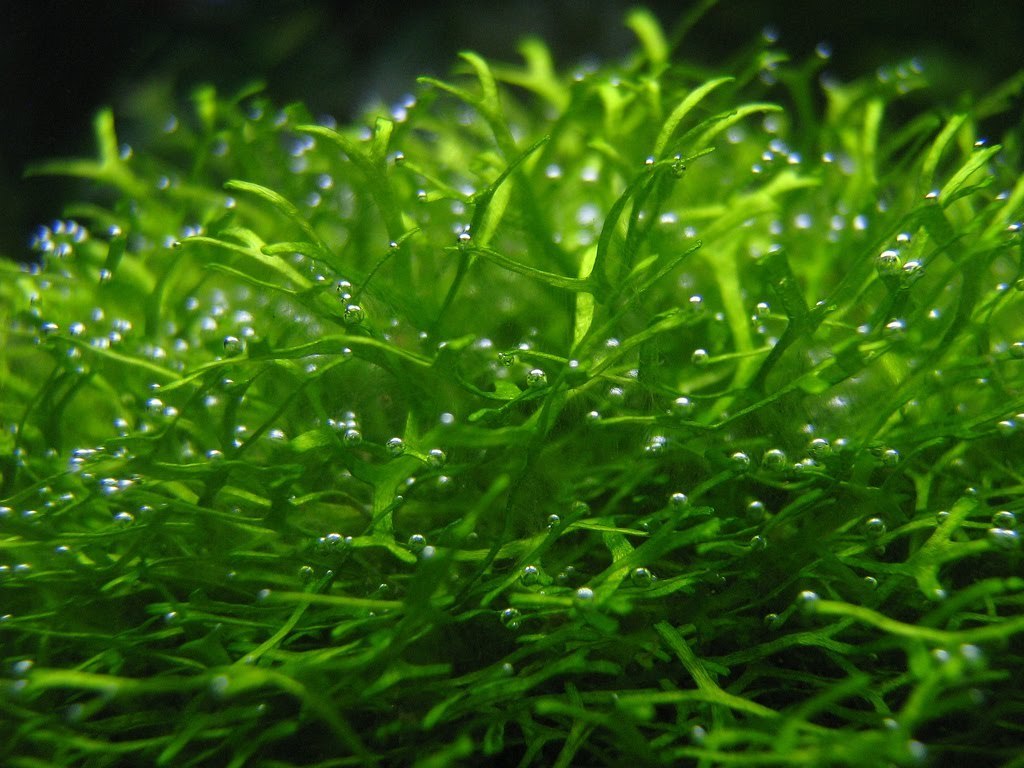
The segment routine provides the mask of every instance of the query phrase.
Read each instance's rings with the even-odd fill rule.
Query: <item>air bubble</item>
[[[638,567],[633,570],[630,576],[632,584],[639,588],[645,588],[650,586],[654,580],[654,576],[648,568],[644,567]]]
[[[410,536],[408,540],[408,545],[410,550],[415,553],[419,553],[423,551],[427,544],[426,536],[417,533]]]
[[[1017,521],[1013,512],[1002,510],[995,513],[992,517],[992,526],[1003,529],[1012,530],[1016,528]]]
[[[763,455],[761,464],[763,468],[771,472],[783,472],[788,466],[788,458],[783,450],[775,448],[767,450]]]
[[[402,455],[405,451],[406,446],[401,437],[393,437],[386,442],[385,447],[386,452],[392,457],[397,457]]]
[[[528,371],[526,378],[526,383],[529,388],[540,388],[547,385],[547,375],[542,369],[536,368]]]
[[[992,527],[987,532],[988,540],[995,546],[1001,549],[1008,550],[1016,549],[1019,545],[1019,536],[1018,531],[1004,528]]]
[[[534,565],[527,565],[522,570],[520,577],[521,583],[525,586],[532,586],[538,583],[540,579],[540,571],[538,567]]]
[[[510,630],[516,630],[520,627],[521,621],[521,613],[518,609],[509,607],[503,610],[500,615],[500,621],[503,626]]]
[[[800,610],[805,613],[812,613],[816,610],[820,597],[816,592],[809,590],[805,590],[800,592],[797,598],[797,604]]]
[[[547,518],[546,524],[549,529],[551,529],[559,525],[561,521],[560,516],[556,514],[550,514]]]
[[[345,445],[351,447],[357,446],[361,444],[363,439],[360,431],[353,428],[348,428],[343,434],[342,438]]]
[[[730,457],[730,462],[735,470],[741,472],[747,471],[750,467],[751,461],[748,455],[743,452],[735,452]]]
[[[749,542],[750,550],[756,552],[763,551],[767,546],[767,540],[762,535],[754,535]]]
[[[669,503],[672,508],[679,509],[687,507],[689,503],[689,499],[685,493],[679,492],[674,492],[669,498]]]
[[[693,410],[694,405],[688,397],[683,396],[675,399],[672,404],[672,409],[671,413],[676,416],[683,418],[690,416]]]
[[[864,529],[865,533],[869,538],[876,539],[884,535],[888,529],[883,519],[877,517],[873,517],[864,522]]]
[[[759,500],[753,500],[746,506],[746,513],[747,519],[751,522],[758,522],[764,519],[766,511],[764,503]]]
[[[706,349],[699,348],[694,350],[691,356],[691,361],[694,365],[699,366],[707,365],[710,361],[710,355]]]
[[[433,468],[439,468],[445,465],[447,457],[444,451],[435,447],[429,451],[427,455],[427,464]]]
[[[1012,343],[1009,348],[1010,356],[1015,359],[1024,359],[1024,341],[1018,341]]]
[[[575,595],[575,597],[578,602],[585,603],[592,601],[595,595],[593,589],[584,586],[577,589]]]
[[[899,464],[901,458],[899,452],[894,449],[887,449],[882,452],[881,459],[884,466],[889,467],[894,467]]]
[[[883,275],[888,275],[899,274],[903,267],[898,251],[890,249],[882,251],[879,255],[877,261],[877,271]]]
[[[343,322],[347,325],[359,325],[364,321],[365,317],[364,311],[359,305],[353,304],[346,305],[343,315]]]
[[[667,443],[667,437],[660,435],[655,435],[650,438],[644,448],[644,452],[649,455],[659,455],[663,452]]]
[[[230,357],[238,355],[242,353],[244,349],[244,342],[237,337],[228,335],[223,340],[223,346],[225,354]]]
[[[832,453],[832,447],[830,442],[824,438],[813,438],[808,445],[808,454],[812,457],[818,459],[829,457]]]

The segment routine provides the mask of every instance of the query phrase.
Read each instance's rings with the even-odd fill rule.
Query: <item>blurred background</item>
[[[257,0],[0,0],[0,257],[28,259],[27,239],[34,226],[60,215],[68,183],[54,179],[22,179],[29,163],[47,158],[94,153],[90,119],[101,106],[112,106],[127,129],[142,113],[184,100],[198,83],[212,83],[226,93],[260,78],[275,103],[304,100],[315,114],[330,114],[344,122],[373,100],[393,101],[413,89],[417,74],[446,75],[458,50],[474,49],[490,59],[515,60],[517,40],[527,34],[538,34],[550,44],[560,65],[569,66],[588,57],[616,60],[629,50],[634,40],[621,19],[637,3],[617,0],[418,0],[357,2]],[[799,59],[811,53],[818,42],[829,42],[834,54],[828,70],[842,81],[917,56],[932,74],[940,101],[951,103],[963,92],[982,92],[1024,67],[1024,1],[992,0],[983,3],[925,0],[792,0],[782,2],[722,0],[712,7],[685,41],[683,56],[713,66],[756,38],[767,25],[778,33],[780,46]],[[645,4],[670,28],[695,3],[651,0]]]

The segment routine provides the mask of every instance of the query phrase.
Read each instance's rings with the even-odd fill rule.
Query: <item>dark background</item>
[[[0,256],[27,258],[27,235],[35,225],[60,215],[66,182],[50,179],[22,179],[25,166],[35,160],[93,152],[90,120],[97,109],[110,104],[128,125],[151,106],[186,97],[197,83],[211,82],[227,93],[254,79],[263,79],[274,102],[305,101],[315,114],[330,113],[343,122],[372,98],[396,99],[413,88],[416,74],[446,74],[457,51],[470,48],[490,58],[514,60],[519,37],[534,32],[549,42],[559,63],[566,67],[592,54],[605,59],[622,57],[634,41],[620,21],[634,3],[615,0],[450,0],[390,2],[354,2],[255,0],[0,0]],[[818,41],[828,41],[835,52],[829,70],[843,80],[916,56],[922,58],[938,83],[938,96],[951,102],[963,91],[983,91],[1024,66],[1024,1],[944,2],[933,0],[790,0],[783,2],[721,0],[690,34],[681,53],[689,59],[712,65],[753,40],[767,24],[777,29],[782,47],[798,58],[809,54]],[[650,0],[646,4],[670,27],[693,3]]]

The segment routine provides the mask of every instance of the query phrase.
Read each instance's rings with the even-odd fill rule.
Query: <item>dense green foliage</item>
[[[871,765],[946,762],[1023,765],[1024,583],[1014,515],[1024,510],[1020,423],[1024,418],[1024,188],[1019,117],[1004,115],[1024,80],[954,110],[915,110],[927,80],[913,60],[854,83],[818,82],[826,53],[792,64],[765,40],[717,74],[679,64],[650,16],[630,15],[641,49],[629,63],[558,75],[539,41],[523,44],[524,67],[491,65],[469,53],[451,82],[423,79],[414,97],[360,126],[337,128],[294,105],[279,111],[254,91],[227,98],[199,89],[192,117],[175,118],[139,152],[119,144],[110,113],[97,116],[98,159],[56,162],[34,170],[96,181],[96,194],[35,235],[39,267],[3,266],[0,281],[0,657],[0,761],[5,765],[622,765]],[[993,115],[1015,126],[997,145],[980,134]]]

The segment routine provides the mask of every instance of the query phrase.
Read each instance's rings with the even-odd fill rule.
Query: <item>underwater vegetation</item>
[[[96,115],[97,157],[46,162],[31,171],[87,180],[86,194],[33,236],[35,265],[0,264],[0,763],[9,766],[195,766],[700,765],[864,766],[953,764],[1024,766],[1024,590],[1018,517],[1024,512],[1024,197],[1020,75],[988,94],[949,106],[927,102],[928,72],[911,59],[848,83],[821,76],[829,50],[792,60],[767,35],[714,72],[685,63],[649,13],[629,14],[638,49],[628,61],[558,72],[540,40],[524,40],[520,65],[495,64],[466,52],[447,81],[422,77],[411,96],[348,127],[294,105],[278,108],[256,88],[225,96],[206,86],[143,147],[122,144],[109,110]]]

